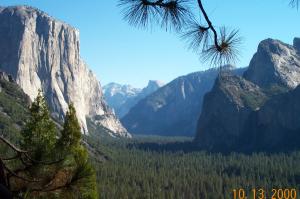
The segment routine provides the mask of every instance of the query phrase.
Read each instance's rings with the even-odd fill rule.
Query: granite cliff
[[[292,150],[300,147],[299,142],[300,136],[299,117],[300,113],[299,104],[300,66],[299,46],[300,40],[295,37],[293,46],[289,45],[277,40],[269,39],[263,41],[259,44],[258,49],[243,77],[239,77],[232,75],[220,74],[212,90],[204,97],[203,110],[198,123],[195,140],[201,147],[212,150],[240,150],[247,151],[264,150],[273,151]]]
[[[264,103],[267,98],[261,89],[256,85],[248,81],[241,77],[230,74],[224,73],[219,75],[215,82],[213,89],[205,95],[203,105],[202,112],[198,123],[197,132],[195,139],[203,148],[211,150],[232,150],[235,146],[239,139],[247,119],[251,113],[259,108]]]
[[[74,103],[83,131],[87,133],[86,117],[93,117],[97,115],[101,115],[102,120],[97,122],[119,135],[126,136],[130,135],[116,118],[103,99],[102,89],[95,75],[90,71],[85,63],[80,57],[79,31],[66,23],[56,20],[40,10],[26,6],[18,6],[14,7],[0,7],[0,69],[11,75],[17,83],[31,99],[34,99],[39,89],[43,90],[53,116],[62,120],[70,102]]]
[[[300,56],[299,49],[300,51],[299,42],[300,39],[296,38],[295,37],[293,46],[282,42],[278,40],[271,39],[267,39],[261,42],[258,47],[257,51],[250,62],[249,69],[245,72],[244,77],[248,80],[254,83],[263,88],[269,88],[275,85],[288,88],[293,89],[300,84]]]

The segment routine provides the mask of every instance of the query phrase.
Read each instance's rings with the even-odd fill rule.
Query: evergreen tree
[[[63,129],[61,133],[60,145],[66,149],[66,150],[70,150],[75,148],[79,146],[80,145],[81,137],[81,129],[80,125],[76,116],[76,111],[72,103],[69,105],[69,109],[66,114]]]
[[[36,98],[32,104],[30,108],[30,119],[28,120],[22,133],[23,139],[23,147],[28,150],[33,152],[33,157],[39,161],[42,157],[46,157],[51,154],[55,146],[56,140],[56,134],[57,134],[55,125],[53,121],[51,120],[49,111],[44,97],[40,89]]]
[[[96,178],[96,174],[94,169],[91,165],[88,160],[88,152],[84,145],[81,144],[81,128],[76,115],[76,111],[72,103],[71,103],[65,117],[63,128],[61,132],[61,137],[58,143],[59,144],[58,151],[59,153],[63,152],[66,159],[65,163],[70,161],[67,160],[73,159],[76,166],[75,173],[72,179],[72,184],[78,187],[78,191],[79,198],[98,198]]]

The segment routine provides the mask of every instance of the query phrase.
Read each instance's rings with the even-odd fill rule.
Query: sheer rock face
[[[84,131],[87,132],[86,117],[97,115],[107,115],[111,118],[112,113],[103,100],[101,88],[99,82],[80,57],[79,48],[79,31],[67,24],[54,19],[43,12],[34,8],[23,6],[0,8],[0,68],[12,76],[30,98],[34,100],[40,88],[44,92],[50,108],[55,117],[62,119],[68,107],[68,103],[73,102],[76,109],[78,118]],[[120,125],[116,119],[112,119],[107,124],[107,128],[117,133],[127,133],[127,131]]]
[[[273,97],[269,100],[263,105],[259,111],[253,112],[249,118],[242,134],[240,144],[247,147],[246,149],[250,151],[254,149],[259,150],[270,150],[274,151],[287,150],[292,150],[299,149],[300,131],[300,85],[297,88],[288,92],[284,93],[278,95]]]
[[[284,86],[290,89],[296,88],[300,83],[300,39],[296,38],[294,40],[294,46],[289,45],[282,42],[278,40],[268,39],[264,40],[259,44],[258,49],[256,53],[253,57],[250,63],[249,68],[245,74],[244,77],[248,80],[254,83],[263,88],[269,88],[274,85]]]
[[[259,87],[241,77],[229,74],[221,74],[217,79],[213,88],[210,92],[205,95],[204,100],[202,113],[198,122],[197,132],[195,140],[197,142],[203,147],[207,149],[228,150],[232,148],[238,140],[244,125],[248,117],[252,111],[258,109],[263,104],[266,97]]]

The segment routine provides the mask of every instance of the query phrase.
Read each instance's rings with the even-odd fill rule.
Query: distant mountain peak
[[[135,88],[132,86],[128,84],[123,85],[118,83],[112,82],[103,87],[103,91],[106,97],[106,98],[115,96],[115,95],[119,94],[130,96],[134,96],[142,90],[138,88]]]
[[[149,80],[147,87],[156,86],[161,87],[165,85],[166,84],[159,80]]]
[[[141,89],[139,88],[135,88],[132,86],[128,84],[124,84],[124,85],[116,83],[113,82],[108,84],[103,87],[103,91],[105,98],[107,101],[110,107],[112,107],[117,115],[121,118],[127,114],[133,105],[134,106],[140,100],[154,92],[162,86],[164,85],[161,81],[155,80],[149,80],[148,84],[145,88]]]
[[[123,117],[121,121],[126,128],[131,132],[137,134],[146,134],[186,136],[193,136],[195,132],[197,123],[202,107],[203,96],[211,89],[219,71],[215,68],[204,71],[196,72],[183,76],[177,78],[160,88],[155,92],[143,99],[133,107],[131,109],[129,113]],[[246,69],[237,69],[232,72],[236,74],[241,74]]]

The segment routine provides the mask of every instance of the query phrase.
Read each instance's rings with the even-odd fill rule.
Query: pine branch
[[[182,38],[188,40],[189,44],[189,48],[199,52],[200,48],[200,53],[204,61],[208,61],[213,65],[225,62],[225,64],[229,64],[227,61],[231,63],[236,61],[238,55],[236,46],[240,40],[238,36],[238,31],[234,31],[234,34],[227,34],[219,35],[208,15],[203,5],[201,0],[197,0],[198,6],[201,16],[205,19],[206,25],[200,25],[195,19],[194,15],[191,13],[188,4],[190,0],[159,0],[155,1],[145,0],[120,0],[119,6],[123,6],[124,19],[128,21],[132,25],[140,27],[146,27],[151,22],[157,23],[160,22],[162,27],[166,27],[166,29],[173,27],[177,30],[185,29],[186,31],[182,34]],[[224,32],[223,29],[219,31]]]
[[[290,0],[290,5],[295,8],[295,6],[298,10],[299,6],[299,0]]]
[[[162,27],[169,29],[173,28],[178,31],[186,24],[187,19],[191,18],[192,14],[189,9],[188,2],[190,0],[160,0],[156,1],[144,0],[120,0],[118,6],[123,7],[124,19],[130,23],[128,24],[138,27],[146,28],[150,23],[156,23],[154,24],[160,23]]]
[[[198,4],[199,7],[208,25],[208,29],[209,29],[213,32],[214,38],[214,42],[215,48],[219,51],[221,51],[221,48],[218,43],[218,36],[217,32],[212,24],[212,23],[207,14],[204,8],[201,0],[197,0]]]
[[[24,160],[22,156],[23,155],[29,160],[33,163],[37,164],[50,165],[58,163],[64,160],[65,159],[61,159],[53,161],[45,162],[47,161],[41,161],[35,160],[28,155],[29,152],[25,150],[22,150],[17,147],[11,143],[6,139],[4,137],[0,136],[0,140],[3,142],[14,151],[18,154],[17,155],[13,157],[9,158],[4,158],[1,160],[6,161],[7,161],[19,158],[21,159],[22,163],[24,163]]]
[[[4,169],[6,171],[12,176],[28,182],[40,182],[40,180],[34,180],[28,179],[24,177],[20,176],[16,173],[7,167],[3,162],[1,158],[0,159],[0,163],[1,165]]]

